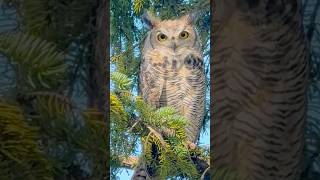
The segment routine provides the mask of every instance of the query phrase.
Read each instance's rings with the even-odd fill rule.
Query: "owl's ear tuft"
[[[141,18],[145,26],[149,29],[151,29],[155,27],[160,21],[160,19],[159,19],[152,14],[151,12],[147,11],[145,11]]]
[[[192,25],[196,24],[199,16],[199,13],[197,12],[193,12],[191,13],[187,15],[186,14],[186,19],[188,24]]]

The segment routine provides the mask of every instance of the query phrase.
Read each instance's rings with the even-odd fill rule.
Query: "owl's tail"
[[[147,169],[147,167],[143,159],[141,158],[140,157],[139,162],[134,171],[134,173],[132,177],[131,176],[131,180],[152,180],[152,179],[149,175]]]

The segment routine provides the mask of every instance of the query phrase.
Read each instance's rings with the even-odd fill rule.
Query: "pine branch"
[[[140,96],[136,97],[128,91],[129,85],[131,82],[124,73],[115,72],[111,76],[115,85],[114,91],[110,94],[111,104],[111,121],[113,133],[114,141],[118,141],[118,138],[123,136],[125,138],[129,132],[132,136],[137,136],[141,138],[144,149],[142,152],[147,164],[153,164],[155,170],[160,172],[160,177],[173,177],[177,176],[199,178],[202,174],[209,166],[206,155],[202,152],[203,150],[195,145],[194,143],[188,142],[185,133],[185,126],[187,121],[182,116],[178,115],[175,109],[171,107],[164,107],[157,109],[145,103]],[[135,113],[126,113],[129,108],[133,108]],[[118,142],[120,146],[124,146],[125,142]],[[174,168],[170,168],[173,164],[176,164]]]
[[[38,144],[38,134],[37,130],[33,127],[27,124],[23,112],[19,106],[9,104],[1,100],[0,101],[0,136],[1,140],[0,155],[0,167],[2,167],[0,173],[0,179],[27,179],[25,180],[37,179],[52,180],[52,175],[50,169],[50,164],[44,155],[40,148]],[[7,170],[3,170],[4,167]]]
[[[128,157],[119,157],[119,159],[121,163],[121,167],[123,168],[134,169],[135,165],[137,165],[138,161],[139,161],[139,157],[135,156],[130,156]],[[210,168],[209,163],[209,161],[204,160],[198,157],[196,158],[194,158],[193,161],[194,161],[196,166],[200,169],[201,169],[202,175],[202,177],[207,176],[208,172]]]
[[[208,170],[208,169],[210,166],[210,162],[209,160],[205,160],[200,156],[194,156],[193,155],[192,160],[199,171],[200,172],[202,172],[202,176],[208,176],[203,174],[209,173]],[[161,141],[162,146],[165,148],[166,144],[164,138],[165,137],[169,137],[173,135],[171,134],[174,134],[173,130],[166,128],[160,132],[159,132],[150,126],[145,124],[144,124],[150,131],[152,133],[156,134],[156,135]],[[199,152],[203,149],[200,148],[195,144],[189,141],[187,141],[186,144],[186,148],[192,152]],[[143,123],[143,122],[139,117],[133,116],[135,117],[131,118],[131,121],[134,122],[129,131],[134,131],[135,127],[139,126],[138,125],[138,123]],[[131,168],[136,162],[137,164],[137,161],[136,161],[129,161],[129,162],[133,162],[129,164]],[[133,156],[132,155],[129,159],[133,160],[137,160],[137,157]],[[129,160],[123,160],[122,163],[124,164],[128,164],[128,161]]]
[[[65,76],[64,77],[67,66],[64,62],[64,54],[56,49],[55,45],[51,43],[29,34],[18,33],[16,34],[5,34],[0,36],[0,52],[4,54],[9,58],[10,62],[16,70],[17,79],[18,87],[27,91],[37,90],[42,89],[51,89],[60,85],[64,82]]]

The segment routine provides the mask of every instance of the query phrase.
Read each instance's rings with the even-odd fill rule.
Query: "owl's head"
[[[146,11],[142,17],[143,22],[150,31],[150,35],[149,40],[152,47],[170,49],[176,51],[182,48],[191,48],[196,45],[198,40],[196,31],[195,27],[196,19],[196,13],[189,14],[176,19],[165,20],[161,20],[150,13]]]

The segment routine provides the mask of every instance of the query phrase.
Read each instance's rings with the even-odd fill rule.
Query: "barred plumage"
[[[184,55],[185,51],[172,54],[168,53],[164,54],[155,49],[149,51],[144,57],[144,59],[141,65],[142,73],[140,74],[141,94],[145,101],[148,102],[157,107],[171,106],[175,107],[180,114],[187,118],[190,122],[187,128],[187,134],[189,141],[196,142],[199,136],[199,131],[201,127],[202,120],[204,113],[205,78],[204,73],[202,60],[199,55],[197,58],[192,55]],[[185,54],[198,54],[200,53],[191,51]],[[163,60],[168,58],[168,61]]]
[[[188,121],[186,132],[187,137],[190,142],[196,143],[199,137],[204,115],[205,105],[205,77],[204,66],[202,58],[201,46],[194,25],[195,17],[192,15],[187,15],[178,19],[161,21],[157,19],[149,14],[145,14],[144,20],[146,24],[150,26],[150,30],[146,38],[142,54],[143,58],[141,63],[139,81],[140,93],[144,100],[157,108],[167,106],[171,106],[175,108],[179,114],[185,117]],[[136,170],[135,176],[138,177],[139,175]]]
[[[216,1],[216,12],[213,16],[215,23],[220,24],[214,30],[213,67],[214,71],[213,88],[213,123],[211,127],[213,132],[211,141],[212,145],[213,169],[234,171],[238,179],[253,180],[298,180],[302,170],[301,163],[303,154],[306,104],[306,94],[308,67],[308,56],[302,27],[300,10],[301,2],[297,0],[284,0],[280,1],[266,0],[253,1],[245,0],[241,1],[237,0],[232,2],[228,1]]]

